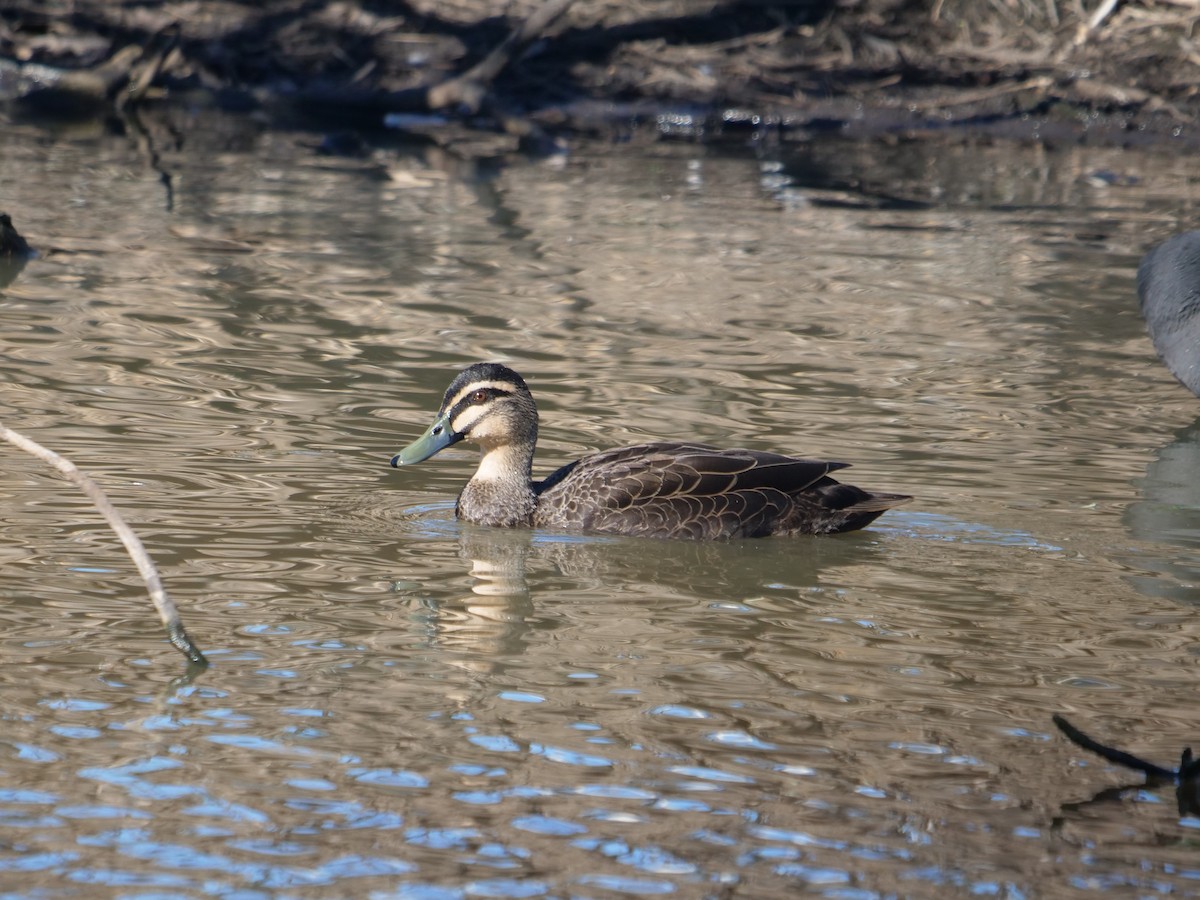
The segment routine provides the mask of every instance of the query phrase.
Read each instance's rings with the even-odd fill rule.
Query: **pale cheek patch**
[[[462,434],[467,432],[480,418],[484,412],[483,408],[471,406],[465,409],[451,420],[451,426],[455,433]],[[477,437],[477,435],[472,435],[472,438]]]

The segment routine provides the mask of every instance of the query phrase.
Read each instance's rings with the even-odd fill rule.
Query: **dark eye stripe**
[[[488,396],[481,402],[514,393],[507,383],[483,380],[476,380],[461,385],[455,384],[446,392],[441,408],[443,412],[450,410],[461,411],[463,402],[469,402],[475,393],[482,391]]]
[[[478,387],[469,391],[453,407],[451,413],[451,420],[463,413],[466,409],[472,406],[484,405],[502,397],[511,396],[512,392],[504,389],[493,387]],[[484,394],[484,399],[476,401],[474,397],[480,393]]]

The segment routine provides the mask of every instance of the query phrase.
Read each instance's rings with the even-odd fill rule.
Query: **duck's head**
[[[445,448],[463,440],[479,443],[485,454],[490,450],[513,446],[528,450],[530,457],[536,443],[538,416],[535,403],[525,382],[515,371],[499,363],[477,363],[460,372],[446,391],[436,419],[422,436],[391,458],[392,467],[418,463],[429,458]]]

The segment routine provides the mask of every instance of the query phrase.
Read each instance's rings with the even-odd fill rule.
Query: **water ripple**
[[[290,134],[240,127],[197,108],[165,161],[178,175],[174,210],[125,134],[50,141],[24,127],[0,129],[7,201],[49,253],[0,292],[6,421],[68,456],[98,480],[144,539],[212,668],[187,685],[135,571],[86,498],[36,461],[11,453],[3,470],[0,792],[5,877],[26,893],[416,898],[702,895],[872,897],[931,894],[1191,893],[1195,822],[1177,819],[1171,789],[1137,784],[1106,799],[1122,776],[1052,733],[1053,711],[1136,753],[1166,760],[1194,738],[1196,526],[1183,514],[1195,405],[1155,360],[1139,321],[1131,281],[1142,244],[1184,222],[1194,174],[1186,157],[1119,150],[810,140],[734,153],[681,142],[598,147],[578,140],[566,167],[513,158],[483,172],[428,147],[379,150],[390,177],[313,158]],[[464,527],[452,509],[476,456],[457,447],[419,467],[391,470],[389,456],[427,427],[451,371],[476,358],[510,359],[534,385],[542,415],[537,475],[591,450],[656,438],[705,440],[849,461],[854,483],[917,495],[859,534],[708,545]],[[1078,171],[1135,169],[1140,181],[1117,198],[1079,189]],[[862,176],[924,198],[919,212],[863,203]],[[792,201],[821,188],[849,201],[820,208]]]

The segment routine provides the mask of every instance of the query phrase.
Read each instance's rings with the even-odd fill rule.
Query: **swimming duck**
[[[847,467],[845,463],[801,459],[776,453],[743,449],[727,450],[693,442],[656,442],[599,452],[565,465],[540,482],[533,482],[531,472],[538,431],[538,410],[524,379],[513,370],[498,363],[476,363],[459,373],[445,393],[436,420],[422,436],[390,459],[393,467],[418,463],[464,439],[481,447],[480,465],[456,502],[456,516],[471,523],[492,526],[526,526],[598,533],[707,540],[787,534],[826,534],[861,529],[887,510],[912,499],[905,495],[869,492],[829,477],[830,472]]]
[[[11,217],[6,213],[0,213],[0,258],[27,260],[37,255],[27,242],[14,227]]]
[[[1176,235],[1149,251],[1140,263],[1137,275],[1137,287],[1141,310],[1157,353],[1177,379],[1200,397],[1200,230]]]

